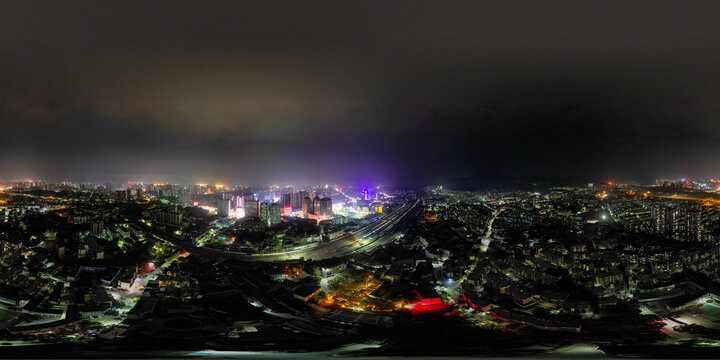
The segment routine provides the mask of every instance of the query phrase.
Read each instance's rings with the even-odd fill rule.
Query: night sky
[[[51,180],[152,181],[258,183],[328,182],[431,183],[454,177],[487,175],[572,177],[603,180],[720,176],[720,2],[533,2],[385,2],[267,2],[159,1],[155,2],[3,1],[0,5],[0,180],[29,177]]]

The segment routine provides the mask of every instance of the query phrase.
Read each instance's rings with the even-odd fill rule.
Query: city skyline
[[[163,356],[236,357],[240,349],[269,357],[343,354],[355,358],[365,356],[474,356],[488,352],[509,356],[545,356],[552,353],[665,357],[712,356],[716,353],[720,295],[720,180],[657,179],[653,185],[604,183],[531,190],[511,187],[506,190],[471,191],[434,185],[422,188],[330,186],[298,187],[153,184],[78,184],[19,181],[0,191],[0,342],[6,357],[51,356],[95,357],[110,350],[114,357]],[[348,346],[357,347],[350,355],[345,352]]]
[[[203,0],[114,1],[0,0],[0,358],[155,359],[332,359],[601,358],[717,358],[720,353],[720,63],[720,2],[706,0],[506,1],[315,1]]]

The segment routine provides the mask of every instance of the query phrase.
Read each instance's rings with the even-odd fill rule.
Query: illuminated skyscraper
[[[370,191],[367,189],[362,189],[361,191],[362,199],[365,200],[369,200],[370,198]]]
[[[373,210],[377,213],[383,213],[383,204],[379,202],[377,202],[372,204],[373,206]]]
[[[282,208],[281,204],[277,203],[271,203],[270,206],[269,212],[268,223],[269,226],[273,226],[281,223],[281,216]]]
[[[305,197],[309,197],[309,193],[306,191],[301,191],[297,193],[296,194],[295,198],[293,201],[293,205],[292,205],[294,210],[298,210],[303,208],[304,201]]]
[[[160,222],[173,225],[178,225],[182,223],[183,213],[178,206],[173,206],[173,207],[165,210],[161,212]]]
[[[332,199],[330,198],[323,198],[319,200],[319,209],[316,210],[316,214],[321,216],[323,217],[327,217],[332,216]]]
[[[258,200],[252,199],[248,200],[245,200],[244,203],[245,216],[248,217],[258,218],[259,214],[259,207]]]
[[[321,206],[321,199],[317,194],[313,200],[313,211],[310,213],[317,215],[319,214]]]
[[[235,209],[244,208],[244,206],[245,200],[243,196],[237,196],[235,199]]]
[[[302,209],[304,214],[306,215],[314,213],[313,201],[312,200],[309,196],[305,196],[303,200]]]
[[[702,213],[698,205],[689,205],[685,204],[668,206],[663,204],[657,204],[651,208],[651,216],[655,233],[676,240],[693,242],[701,240],[702,230],[701,217]]]
[[[104,223],[101,219],[100,221],[96,221],[92,223],[92,229],[91,234],[94,236],[102,236],[104,229]]]
[[[230,208],[230,200],[228,199],[218,199],[217,206],[217,214],[222,217],[227,217],[229,216]]]
[[[283,193],[281,200],[282,206],[283,208],[292,207],[292,203],[293,197],[295,194],[296,193],[285,193],[284,195]]]
[[[269,204],[266,202],[264,202],[260,204],[259,214],[259,218],[262,224],[268,224],[269,219]]]

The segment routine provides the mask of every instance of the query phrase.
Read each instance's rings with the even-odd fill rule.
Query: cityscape
[[[591,359],[610,358],[715,359],[720,357],[720,23],[720,2],[707,0],[503,1],[246,1],[206,0],[106,1],[0,0],[0,359],[246,359],[277,360]]]
[[[0,265],[0,302],[3,354],[25,356],[27,351],[93,357],[110,351],[125,356],[216,351],[326,351],[362,343],[354,352],[364,355],[442,355],[449,346],[456,355],[499,354],[539,354],[582,344],[582,350],[617,355],[651,356],[687,353],[688,347],[696,350],[693,356],[708,356],[720,343],[720,180],[677,180],[659,180],[650,185],[611,182],[530,190],[453,190],[440,185],[413,189],[390,186],[247,186],[218,184],[58,183],[26,180],[4,183],[0,195]]]

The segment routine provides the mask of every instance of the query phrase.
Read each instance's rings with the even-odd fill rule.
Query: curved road
[[[258,261],[262,262],[283,261],[299,259],[311,259],[315,260],[329,258],[346,256],[358,252],[368,252],[379,246],[387,244],[398,238],[405,225],[419,216],[421,209],[417,201],[412,203],[407,203],[391,212],[380,216],[377,220],[372,223],[343,236],[326,242],[322,242],[312,247],[278,253],[264,254],[247,254],[195,246],[179,239],[165,235],[155,234],[170,242],[183,247],[189,251],[196,253],[214,257],[229,257],[236,260],[254,262]]]

